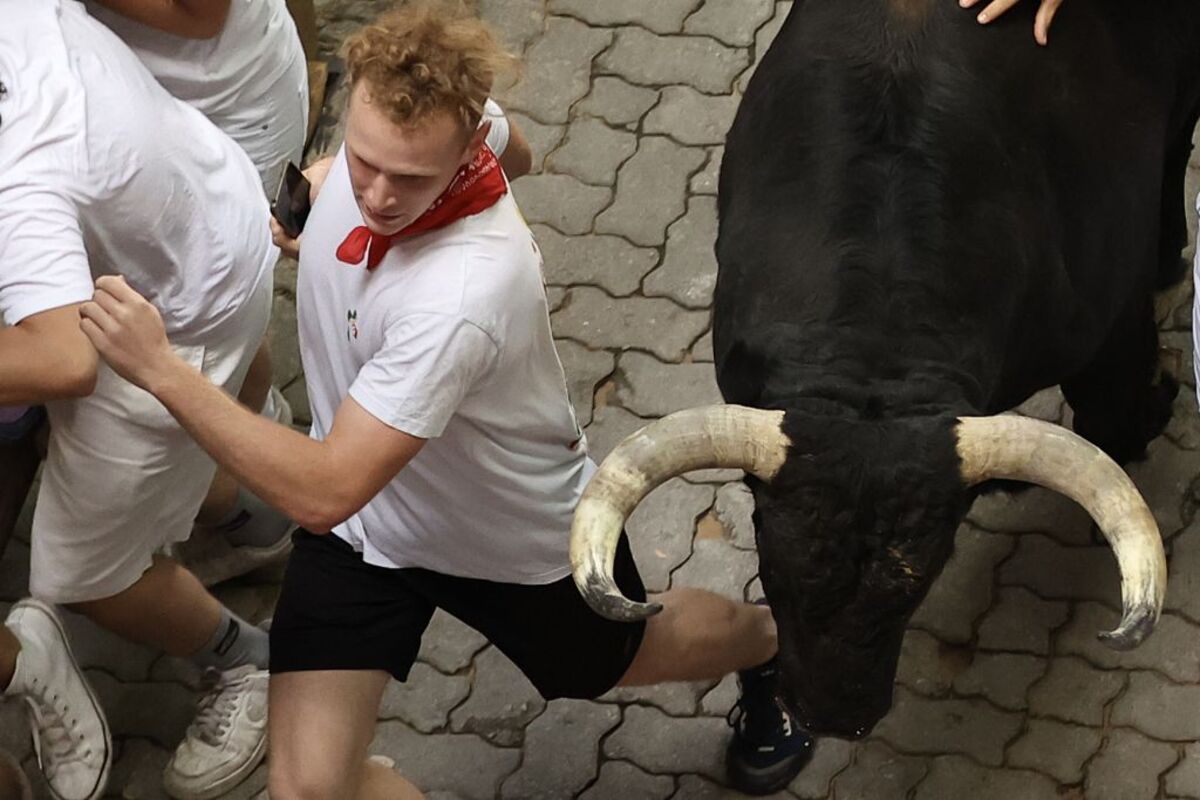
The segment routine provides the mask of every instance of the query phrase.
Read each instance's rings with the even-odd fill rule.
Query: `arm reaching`
[[[1041,0],[1041,4],[1037,13],[1035,21],[1034,35],[1039,44],[1044,45],[1048,44],[1048,35],[1049,29],[1055,15],[1064,0]],[[985,24],[999,17],[1017,4],[1021,0],[992,0],[979,14],[977,18],[981,24]],[[960,0],[960,6],[964,8],[971,8],[977,6],[980,0]]]
[[[230,8],[231,0],[96,0],[103,6],[143,24],[180,37],[199,39],[210,39],[222,32]]]

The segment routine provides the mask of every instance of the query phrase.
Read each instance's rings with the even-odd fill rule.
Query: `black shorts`
[[[546,585],[519,585],[450,576],[418,568],[384,568],[368,564],[351,546],[333,534],[320,536],[298,530],[270,633],[270,672],[275,673],[317,670],[384,670],[403,682],[417,656],[422,636],[436,608],[441,608],[478,631],[511,659],[547,700],[562,697],[592,699],[613,688],[631,665],[644,635],[645,623],[619,623],[602,618],[587,606],[570,576]],[[646,593],[625,536],[621,537],[614,570],[617,583],[631,599],[645,601]]]

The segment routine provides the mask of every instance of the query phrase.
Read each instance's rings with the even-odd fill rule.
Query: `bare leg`
[[[619,683],[623,686],[648,685],[671,681],[687,681],[719,678],[732,672],[760,665],[774,657],[778,646],[774,620],[768,607],[735,602],[705,590],[685,588],[670,591],[654,599],[663,604],[663,611],[648,620],[644,638],[633,662]]]
[[[272,379],[272,363],[268,339],[264,337],[250,365],[238,397],[242,404],[256,412],[263,408],[270,390]],[[222,469],[218,469],[206,498],[197,516],[197,521],[201,524],[215,524],[230,514],[236,501],[238,487],[236,481]]]
[[[5,625],[0,624],[0,693],[8,688],[15,671],[17,658],[21,648],[20,642]]]
[[[170,559],[156,558],[153,566],[130,588],[109,598],[74,604],[70,607],[105,628],[128,640],[160,649],[173,656],[188,657],[200,651],[214,635],[221,619],[221,605],[191,573]]]
[[[378,765],[366,765],[367,749],[373,737],[380,699],[390,676],[380,671],[310,671],[273,674],[270,683],[269,728],[269,793],[271,800],[327,800],[331,798],[358,798],[362,800],[420,800],[422,794],[395,772]]]

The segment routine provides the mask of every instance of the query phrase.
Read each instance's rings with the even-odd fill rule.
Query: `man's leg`
[[[328,800],[332,798],[356,798],[360,800],[420,800],[424,795],[396,772],[366,764],[367,750],[374,735],[376,718],[383,691],[390,677],[385,671],[326,671],[285,672],[273,675],[270,682],[270,726],[269,793],[271,800]]]
[[[653,598],[662,604],[664,610],[647,621],[644,637],[635,658],[618,685],[625,686],[651,685],[664,682],[715,679],[733,672],[762,665],[774,657],[777,650],[776,625],[768,607],[739,603],[708,591],[681,587]]]

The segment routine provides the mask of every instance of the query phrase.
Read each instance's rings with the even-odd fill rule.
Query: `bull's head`
[[[615,548],[626,518],[649,491],[671,477],[695,469],[721,467],[743,468],[758,481],[756,521],[764,586],[779,625],[782,697],[799,721],[815,732],[851,737],[863,736],[888,712],[903,629],[951,552],[954,530],[963,512],[967,488],[991,479],[1012,479],[1038,484],[1066,494],[1087,509],[1111,544],[1121,569],[1124,612],[1119,628],[1100,637],[1117,650],[1138,645],[1158,620],[1165,589],[1166,564],[1157,527],[1147,506],[1122,470],[1096,447],[1059,426],[1014,416],[958,419],[955,429],[956,445],[943,472],[957,470],[958,476],[893,473],[895,502],[876,508],[856,508],[843,483],[812,480],[813,442],[797,441],[801,427],[785,426],[784,413],[720,406],[681,412],[653,423],[627,439],[607,458],[580,501],[572,531],[571,556],[576,583],[591,606],[605,617],[629,621],[646,618],[660,610],[653,604],[634,603],[622,595],[612,579]]]

